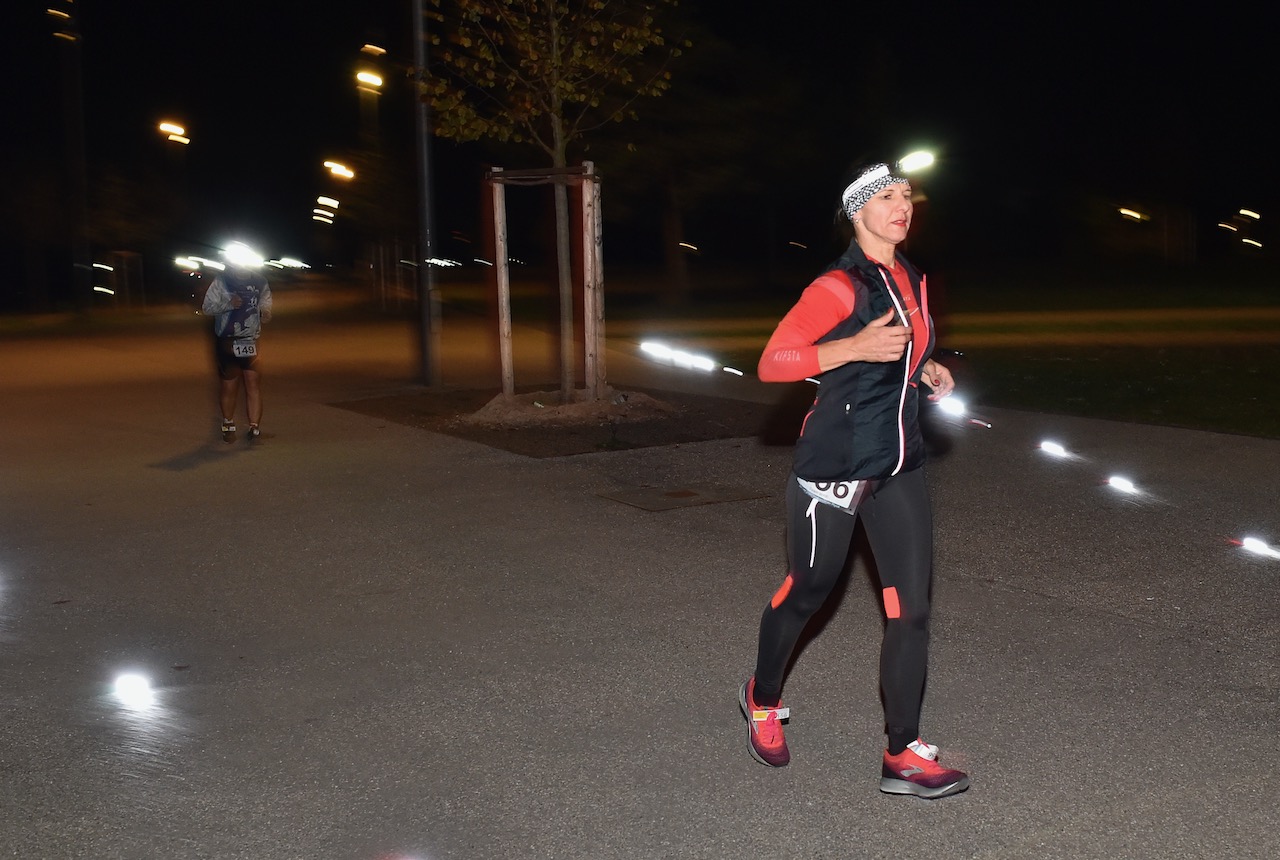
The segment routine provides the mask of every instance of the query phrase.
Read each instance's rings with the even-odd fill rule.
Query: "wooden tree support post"
[[[502,394],[509,399],[514,396],[514,375],[512,349],[512,331],[510,297],[510,280],[504,183],[494,178],[492,185],[495,237],[495,268],[498,296],[500,365],[502,380]],[[502,168],[493,168],[492,172],[495,176],[502,173]]]
[[[599,182],[592,162],[588,161],[584,163],[584,173],[582,186],[583,266],[584,300],[585,387],[592,400],[603,400],[607,391],[605,365],[604,338],[604,308],[602,258],[602,236]]]
[[[604,317],[601,214],[599,182],[592,162],[585,162],[581,168],[558,168],[508,171],[498,167],[491,168],[487,180],[492,185],[495,245],[495,273],[498,293],[499,343],[503,395],[508,398],[514,397],[514,381],[507,221],[505,203],[505,185],[578,184],[582,186],[582,230],[584,333],[586,392],[592,400],[601,400],[607,396],[604,350]],[[567,350],[563,346],[573,340],[572,312],[567,315],[570,321],[561,332],[562,357]],[[566,308],[561,308],[563,320]],[[567,372],[572,377],[572,366]]]

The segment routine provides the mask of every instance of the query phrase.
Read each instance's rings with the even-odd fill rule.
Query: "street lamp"
[[[355,172],[345,165],[335,161],[325,161],[322,165],[336,177],[349,181],[355,177]]]
[[[375,72],[367,70],[361,70],[356,74],[357,88],[362,92],[366,92],[378,94],[383,83],[383,78]]]
[[[163,134],[167,135],[167,140],[186,145],[190,143],[190,139],[186,135],[186,130],[184,126],[170,121],[163,121],[158,124],[158,131]]]

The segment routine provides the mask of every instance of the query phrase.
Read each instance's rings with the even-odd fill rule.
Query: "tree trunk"
[[[573,400],[575,372],[574,306],[569,213],[567,188],[563,180],[553,183],[554,196],[560,329],[560,398],[562,403],[569,403]],[[560,118],[556,114],[552,118],[555,151],[553,155],[553,167],[562,168],[567,166],[567,147]]]

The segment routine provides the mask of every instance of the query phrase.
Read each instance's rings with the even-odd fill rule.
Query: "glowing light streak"
[[[1249,238],[1243,238],[1242,241],[1243,243],[1248,244],[1259,248],[1263,247],[1261,243],[1253,239]]]
[[[1224,222],[1219,222],[1218,226],[1233,232],[1238,232],[1238,227],[1232,224]]]
[[[1280,551],[1270,546],[1265,542],[1260,539],[1252,537],[1247,537],[1241,542],[1241,546],[1247,551],[1261,556],[1280,559]]]
[[[334,198],[326,196],[318,196],[316,200],[317,204],[331,209],[335,209],[339,208],[339,201]]]
[[[313,209],[313,214],[323,216],[327,218],[331,218],[335,217],[336,212],[315,206]]]
[[[375,56],[381,56],[387,53],[385,48],[372,44],[366,44],[361,47],[361,52]]]
[[[693,251],[699,251],[699,248],[695,245],[691,243],[685,242],[679,242],[677,246]]]
[[[725,372],[741,377],[746,375],[740,370],[726,366],[721,369]]]
[[[167,139],[171,141],[179,143],[183,145],[187,145],[190,143],[190,139],[184,136],[176,134],[170,134]]]
[[[932,153],[925,151],[915,151],[901,158],[898,164],[900,170],[905,173],[909,173],[924,169],[933,165],[935,161],[935,157]]]
[[[1045,440],[1040,443],[1040,449],[1051,455],[1064,458],[1070,456],[1065,447],[1058,443],[1050,440]]]
[[[1255,211],[1248,209],[1242,208],[1239,211],[1239,215],[1257,220],[1260,220],[1260,214]]]
[[[124,674],[117,677],[114,684],[114,693],[125,707],[139,709],[148,707],[154,703],[155,696],[148,679],[138,674]]]
[[[1135,495],[1138,491],[1135,485],[1129,479],[1118,476],[1110,476],[1107,482],[1110,486],[1122,492]]]
[[[265,261],[265,257],[242,242],[231,242],[223,250],[224,257],[233,266],[249,268],[261,267]]]
[[[791,246],[806,250],[809,249],[807,245],[800,242],[795,241],[791,241],[787,243]]]
[[[187,130],[182,125],[168,121],[161,121],[158,126],[158,130],[163,133],[169,135],[174,135],[185,136]]]
[[[94,291],[114,296],[115,295],[115,291],[103,286],[96,286],[92,288]]]
[[[114,272],[114,268],[109,265],[96,262],[92,264],[93,268],[102,270],[110,272]]]
[[[966,411],[966,405],[962,400],[952,397],[946,397],[936,402],[939,408],[945,413],[956,417],[960,417],[964,415]]]
[[[1121,216],[1134,221],[1145,221],[1150,219],[1150,216],[1135,210],[1123,207],[1118,209],[1118,211]]]
[[[673,349],[657,342],[643,342],[640,347],[642,351],[658,359],[669,361],[677,367],[707,371],[713,371],[719,366],[709,358],[697,355],[681,350]]]
[[[375,92],[383,85],[383,80],[381,76],[371,71],[363,70],[356,74],[356,80],[364,86],[359,87],[362,91]]]
[[[318,214],[312,216],[312,220],[315,221],[331,225],[335,222],[330,218]]]

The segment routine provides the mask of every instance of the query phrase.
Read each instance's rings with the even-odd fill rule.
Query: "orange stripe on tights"
[[[900,605],[897,590],[893,587],[888,587],[883,589],[883,597],[885,613],[888,619],[898,619],[901,615]]]
[[[788,574],[780,587],[773,596],[770,603],[771,608],[777,609],[786,598],[793,584],[793,578],[791,574]]]

